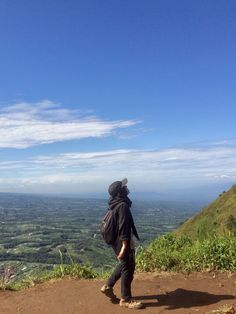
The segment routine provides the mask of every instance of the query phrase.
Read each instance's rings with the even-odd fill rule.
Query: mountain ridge
[[[221,193],[218,198],[211,203],[211,204],[204,208],[198,213],[183,223],[174,233],[178,236],[182,235],[186,235],[193,239],[203,239],[215,234],[223,234],[236,233],[236,184],[235,184],[226,192]]]

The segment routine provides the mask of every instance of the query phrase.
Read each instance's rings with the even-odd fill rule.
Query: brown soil
[[[146,307],[142,310],[137,310],[140,312],[156,314],[161,313],[182,314],[197,313],[202,314],[218,309],[223,305],[227,304],[235,307],[236,301],[236,274],[210,274],[192,274],[188,275],[178,274],[137,274],[133,283],[133,295],[136,300],[141,300]],[[136,310],[120,308],[119,304],[112,303],[107,297],[100,292],[100,288],[104,282],[100,280],[83,280],[61,279],[63,280],[52,281],[37,285],[29,289],[20,292],[0,291],[0,314],[15,314],[19,313],[28,314],[95,314],[93,313],[104,314],[129,313]],[[115,288],[115,293],[120,297],[119,284]]]

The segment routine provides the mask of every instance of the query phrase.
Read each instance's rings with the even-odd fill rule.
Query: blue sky
[[[236,182],[236,138],[235,134],[236,66],[236,4],[234,0],[222,1],[218,0],[118,1],[75,1],[69,0],[27,1],[4,1],[0,1],[0,166],[0,191],[19,192],[102,193],[112,181],[128,177],[131,190],[135,192],[172,193],[184,194],[195,190],[206,193],[226,188]]]

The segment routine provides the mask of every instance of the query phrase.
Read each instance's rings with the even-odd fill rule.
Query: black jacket
[[[139,241],[139,237],[133,220],[132,214],[130,210],[132,203],[128,197],[126,196],[115,196],[117,197],[112,197],[110,198],[108,203],[109,207],[109,209],[113,210],[116,218],[117,226],[117,235],[119,240],[122,241],[127,240],[128,242],[131,238],[131,236],[132,232]]]

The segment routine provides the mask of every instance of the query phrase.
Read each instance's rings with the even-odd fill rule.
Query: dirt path
[[[159,274],[142,274],[136,275],[133,285],[133,292],[134,298],[142,301],[146,308],[138,312],[157,314],[160,313],[182,314],[197,313],[203,314],[216,309],[225,304],[232,305],[236,305],[236,274],[232,276],[225,274],[220,274],[216,275],[212,274],[192,274],[188,276],[180,274],[163,275]],[[64,279],[37,285],[27,290],[18,292],[0,291],[0,314],[15,314],[19,313],[26,314],[92,314],[96,313],[101,314],[129,313],[136,310],[120,308],[118,304],[112,304],[109,299],[102,294],[99,290],[104,281],[96,280],[76,280]],[[120,297],[119,284],[115,289],[115,293]]]

